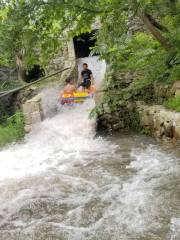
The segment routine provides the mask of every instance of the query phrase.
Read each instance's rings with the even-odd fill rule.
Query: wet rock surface
[[[165,137],[175,140],[180,140],[180,113],[166,109],[163,106],[159,105],[149,106],[142,102],[137,102],[137,110],[139,114],[140,118],[140,123],[143,128],[150,130],[154,136],[162,138]]]
[[[143,85],[143,78],[138,82],[135,80],[142,76],[140,72],[129,72],[124,73],[120,72],[110,72],[107,76],[107,90],[104,95],[104,99],[99,107],[97,126],[98,131],[119,131],[123,129],[133,129],[144,132],[143,133],[152,135],[158,138],[172,140],[176,142],[180,140],[180,113],[165,108],[163,105],[167,100],[180,95],[180,80],[170,84],[157,82],[147,84]]]
[[[25,132],[28,133],[32,130],[33,125],[38,123],[39,121],[40,123],[43,118],[43,113],[41,103],[41,97],[42,96],[38,95],[33,98],[27,101],[23,104],[22,105],[22,111],[24,116],[25,128]]]
[[[175,142],[180,140],[180,113],[166,109],[161,105],[148,105],[142,101],[138,101],[134,102],[127,102],[123,105],[119,106],[118,110],[111,112],[105,112],[107,109],[107,105],[105,108],[103,114],[99,115],[97,123],[97,130],[102,131],[113,131],[115,132],[124,129],[129,129],[133,128],[134,129],[154,136],[158,138],[164,139],[166,138]]]

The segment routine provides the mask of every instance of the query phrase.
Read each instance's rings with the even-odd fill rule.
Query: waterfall
[[[150,137],[128,132],[100,137],[95,136],[96,119],[89,119],[89,113],[95,105],[93,99],[88,100],[82,104],[78,104],[72,107],[64,107],[57,110],[57,102],[58,89],[44,90],[44,101],[47,105],[47,116],[45,120],[35,126],[30,134],[26,135],[25,139],[20,143],[13,144],[0,151],[0,240],[68,240],[90,240],[94,239],[103,240],[138,240],[142,239],[155,240],[167,239],[176,240],[180,239],[180,223],[179,174],[180,170],[179,157],[179,152],[169,146],[159,144]],[[98,61],[97,57],[78,59],[80,73],[83,62],[87,62],[92,71],[97,85],[101,83],[105,70],[105,63]],[[48,115],[54,107],[56,111],[52,114]]]
[[[63,165],[69,157],[69,155],[74,157],[71,162],[73,165],[73,160],[80,156],[85,151],[98,150],[98,144],[102,145],[101,141],[95,140],[93,138],[95,134],[95,119],[89,119],[90,112],[94,106],[94,100],[89,100],[83,104],[75,106],[71,109],[66,107],[57,112],[58,102],[58,86],[55,88],[46,89],[42,91],[43,105],[43,109],[45,110],[46,118],[43,122],[35,126],[32,132],[26,136],[23,142],[19,144],[15,144],[0,152],[0,179],[11,178],[20,178],[30,174],[34,174],[39,173],[59,164],[60,168],[62,168],[60,161]],[[78,60],[78,68],[80,73],[83,62],[87,62],[92,70],[95,79],[95,83],[99,84],[102,80],[105,72],[105,63],[98,60],[98,57],[91,57]],[[56,112],[56,116],[52,117],[55,112]]]

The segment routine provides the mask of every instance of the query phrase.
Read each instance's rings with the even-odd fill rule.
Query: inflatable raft
[[[82,91],[77,91],[70,94],[71,93],[63,93],[62,97],[61,98],[61,103],[62,105],[66,104],[77,103],[81,103],[90,98],[93,98],[96,90],[95,87],[96,86],[91,86],[90,89]]]

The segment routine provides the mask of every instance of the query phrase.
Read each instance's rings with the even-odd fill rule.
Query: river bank
[[[161,105],[148,105],[144,102],[140,101],[126,103],[118,111],[114,112],[107,112],[107,107],[104,112],[104,113],[99,115],[97,125],[98,123],[97,129],[100,131],[104,131],[113,132],[120,131],[123,129],[133,129],[139,132],[149,135],[154,136],[156,139],[167,140],[177,143],[180,141],[180,113],[166,109]]]
[[[111,73],[106,75],[105,83],[106,89],[101,99],[94,112],[97,114],[97,129],[100,131],[116,132],[125,129],[133,129],[139,132],[153,136],[158,139],[171,141],[178,144],[180,140],[180,115],[179,108],[180,104],[179,100],[180,88],[180,80],[173,83],[166,84],[154,82],[144,82],[141,80],[137,81],[137,75],[126,74],[122,74],[118,80],[113,78]],[[116,82],[115,87],[110,85],[114,81]]]

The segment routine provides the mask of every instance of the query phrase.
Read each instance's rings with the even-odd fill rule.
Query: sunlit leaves
[[[132,36],[131,31],[132,21],[139,22],[138,13],[139,10],[152,14],[154,18],[167,27],[168,32],[162,34],[174,45],[178,48],[180,41],[179,27],[180,25],[179,16],[175,10],[179,8],[179,3],[172,6],[168,0],[90,0],[88,2],[84,0],[11,0],[7,1],[1,1],[2,5],[0,9],[0,19],[1,23],[0,28],[0,56],[1,62],[8,64],[12,63],[15,56],[18,52],[24,52],[23,59],[25,65],[29,66],[39,61],[43,65],[47,64],[48,60],[60,49],[66,40],[82,33],[91,31],[91,24],[98,18],[102,26],[100,30],[97,34],[97,46],[92,50],[101,54],[101,57],[105,58],[108,63],[116,65],[116,69],[128,69],[145,68],[149,66],[153,69],[153,63],[156,61],[161,63],[166,56],[159,43],[147,33],[139,33]],[[164,67],[163,62],[161,65]]]

